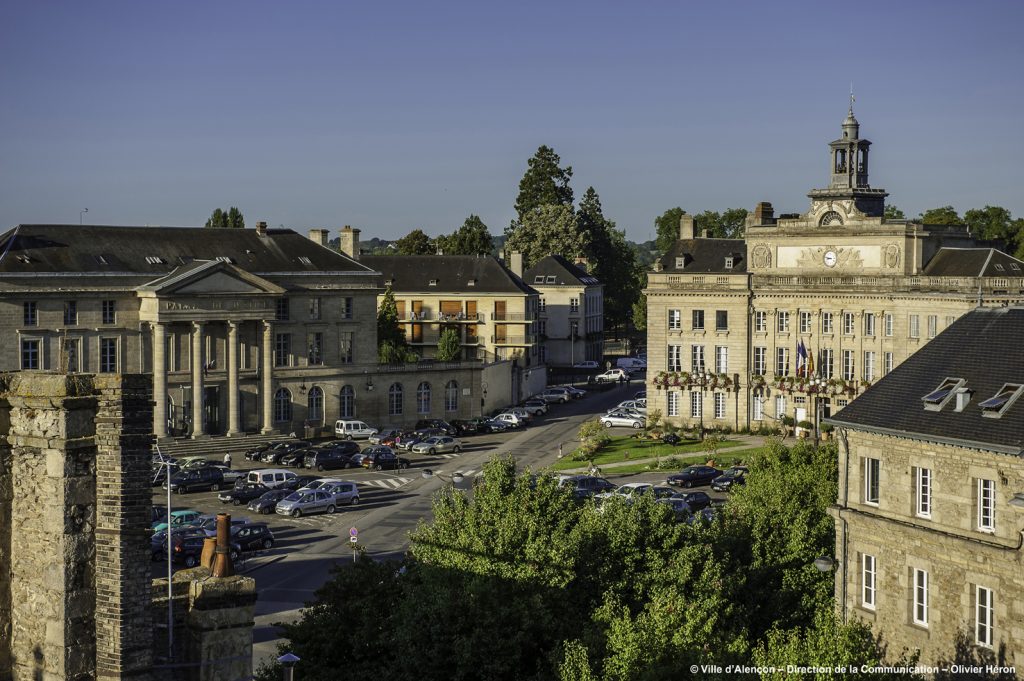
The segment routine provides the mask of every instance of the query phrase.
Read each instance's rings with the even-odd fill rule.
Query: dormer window
[[[468,282],[468,286],[472,287],[476,285],[477,280],[475,279],[469,279]]]
[[[234,260],[228,256],[217,256],[214,260],[218,262],[222,262],[230,264],[234,264]]]
[[[97,263],[97,264],[106,266],[110,264],[109,263],[104,255],[95,255],[94,257]]]
[[[536,284],[540,284],[544,283],[544,275],[535,275],[534,282]]]
[[[685,257],[675,257],[675,269],[685,269]]]
[[[147,263],[152,265],[159,264],[164,264],[165,260],[159,256],[147,256],[145,259]]]
[[[1000,418],[1003,414],[1018,398],[1024,390],[1024,386],[1020,384],[1010,384],[1008,383],[1003,385],[996,395],[980,403],[983,417],[992,418]]]
[[[1003,265],[997,262],[994,266],[997,271],[1001,272],[1005,271],[1005,269]]]
[[[546,278],[546,283],[551,284],[555,284],[556,282],[556,276],[554,275],[548,275]]]
[[[1011,263],[1010,266],[1012,270],[1016,271],[1020,271],[1020,266],[1016,263]]]
[[[298,260],[302,265],[307,266],[312,266],[313,263],[311,261],[308,257],[304,256],[298,256]]]
[[[386,279],[384,283],[386,287],[391,287],[393,283],[393,279]]]
[[[32,261],[31,257],[27,255],[22,254],[17,256],[17,259],[21,262],[25,264],[30,264]]]
[[[727,256],[725,259],[725,270],[729,270],[733,269],[734,265],[734,256]]]
[[[437,286],[438,284],[439,279],[432,279],[429,281],[429,285],[432,286]]]
[[[941,411],[944,406],[948,403],[957,390],[965,385],[966,380],[958,378],[946,378],[938,387],[921,398],[924,403],[925,410],[932,411]]]

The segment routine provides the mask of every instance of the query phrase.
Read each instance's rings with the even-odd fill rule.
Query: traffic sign
[[[354,535],[350,537],[350,543],[355,544],[359,541],[358,540],[357,536],[354,536]]]
[[[358,536],[358,531],[356,527],[351,527],[349,531],[350,537],[355,538]]]

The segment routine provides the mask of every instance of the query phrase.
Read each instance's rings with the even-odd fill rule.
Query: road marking
[[[378,479],[362,481],[364,480],[357,481],[359,485],[380,487],[388,490],[397,489],[407,484],[413,480],[411,478],[398,477],[394,478]]]

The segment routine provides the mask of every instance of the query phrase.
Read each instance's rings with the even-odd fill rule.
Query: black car
[[[206,467],[195,470],[180,472],[172,476],[170,480],[170,490],[179,494],[183,494],[191,491],[204,490],[217,491],[225,486],[224,478],[220,469],[216,467]]]
[[[484,419],[480,427],[484,432],[495,433],[502,433],[510,429],[509,424],[503,421],[494,419]]]
[[[668,476],[667,483],[673,486],[691,487],[708,484],[715,478],[721,475],[722,471],[713,467],[705,465],[696,465],[686,467],[679,473]]]
[[[278,442],[267,442],[245,451],[244,456],[245,460],[254,461],[259,461],[262,454],[274,447],[284,443]]]
[[[307,447],[295,449],[281,456],[279,461],[280,465],[288,467],[302,467],[306,456],[313,451],[313,448]]]
[[[231,503],[234,505],[241,505],[261,496],[269,489],[264,485],[259,483],[243,482],[239,485],[236,485],[233,489],[222,492],[218,495],[218,499],[223,503]]]
[[[270,549],[274,546],[275,538],[269,527],[266,523],[252,523],[232,528],[231,545],[239,553]]]
[[[428,429],[432,428],[442,430],[444,435],[454,436],[458,434],[457,430],[455,426],[442,419],[422,419],[417,421],[415,426],[416,430]]]
[[[619,487],[603,478],[589,475],[573,475],[563,477],[558,483],[560,487],[570,487],[575,498],[579,500],[585,499],[601,493],[613,491]]]
[[[319,471],[348,468],[353,465],[351,457],[359,452],[359,445],[353,441],[343,441],[334,445],[307,450],[302,464],[307,468]]]
[[[250,502],[247,507],[248,510],[262,514],[269,514],[274,513],[278,501],[283,499],[295,490],[279,488],[270,490]]]
[[[281,487],[286,487],[293,491],[301,488],[316,480],[320,479],[320,476],[310,475],[302,475],[288,481]]]
[[[413,445],[430,437],[441,436],[448,434],[444,430],[437,428],[426,428],[413,431],[400,437],[393,446],[394,449],[398,449],[411,450]]]
[[[733,466],[722,474],[711,481],[711,488],[717,491],[727,492],[735,485],[744,485],[748,471],[747,466]]]
[[[264,463],[277,464],[279,465],[282,457],[295,450],[308,447],[310,443],[306,441],[289,441],[275,445],[261,454],[259,460]]]
[[[471,419],[467,420],[452,420],[451,425],[456,429],[456,435],[460,437],[468,435],[473,435],[482,432],[479,419]]]
[[[154,533],[151,537],[151,557],[153,561],[166,560],[167,556],[167,536],[168,530],[164,529]],[[200,529],[189,526],[176,527],[171,530],[172,539],[177,539],[183,536],[193,536],[205,538],[205,533]]]
[[[172,534],[172,561],[176,563],[182,563],[188,568],[192,568],[199,564],[205,540],[207,538],[205,534]]]
[[[375,445],[363,450],[364,457],[361,466],[375,470],[392,469],[406,469],[410,464],[409,460],[398,456],[390,447],[379,445]]]
[[[707,493],[700,491],[694,491],[692,492],[681,492],[674,494],[671,498],[685,501],[694,513],[711,506],[712,500]]]
[[[673,513],[676,522],[686,521],[692,516],[695,511],[684,499],[674,498],[659,499],[655,502],[661,504],[668,506]]]

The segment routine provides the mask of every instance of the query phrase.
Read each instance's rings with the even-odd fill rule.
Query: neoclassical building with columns
[[[303,427],[330,427],[336,418],[357,418],[376,424],[406,425],[424,417],[463,418],[479,414],[482,362],[463,362],[438,366],[378,366],[376,350],[376,299],[383,286],[380,273],[326,246],[326,230],[313,230],[308,238],[288,229],[268,229],[260,222],[255,229],[217,229],[51,225],[20,225],[0,236],[0,335],[0,370],[152,373],[154,389],[154,432],[158,437],[303,431]]]

